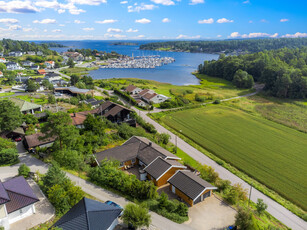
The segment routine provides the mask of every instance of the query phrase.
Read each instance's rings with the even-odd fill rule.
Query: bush
[[[10,149],[4,149],[0,151],[0,165],[10,165],[15,164],[19,162],[17,150],[13,148],[8,148]]]
[[[266,209],[267,209],[268,205],[264,203],[262,199],[258,199],[257,202],[256,206],[257,212],[260,216]]]
[[[60,150],[53,153],[54,160],[58,162],[62,167],[73,170],[79,170],[83,168],[85,164],[83,155],[78,152],[79,151],[71,150]]]
[[[54,95],[50,94],[48,96],[48,103],[51,104],[55,104],[56,103],[56,99]]]
[[[30,169],[27,165],[23,164],[21,164],[18,170],[18,175],[20,176],[24,176],[22,177],[27,178],[29,177]]]
[[[256,226],[255,221],[255,220],[252,213],[250,209],[245,209],[239,206],[238,211],[235,217],[235,224],[239,230],[255,230],[260,229]]]
[[[127,204],[124,210],[122,218],[125,224],[130,225],[131,225],[135,228],[139,228],[144,226],[149,227],[149,226],[151,222],[151,217],[149,213],[148,214],[148,209],[144,207],[132,203],[128,203],[130,204]]]
[[[199,96],[199,94],[195,94],[195,101],[202,102],[206,101],[205,100],[205,97],[203,96]]]
[[[218,99],[217,99],[212,103],[215,104],[220,104],[222,102]]]

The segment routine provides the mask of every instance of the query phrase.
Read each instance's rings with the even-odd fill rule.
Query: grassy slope
[[[307,205],[307,197],[304,195],[307,188],[307,181],[303,179],[306,172],[305,167],[307,163],[305,155],[306,149],[307,135],[267,120],[247,114],[242,111],[222,106],[208,106],[210,107],[177,112],[162,118],[163,122],[175,130],[181,130],[184,135],[188,137],[201,146],[237,167],[281,194],[290,200],[306,209]]]

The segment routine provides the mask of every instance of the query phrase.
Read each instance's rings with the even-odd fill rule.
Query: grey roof
[[[60,219],[52,227],[58,227],[64,230],[107,230],[118,217],[122,211],[121,209],[110,205],[86,198],[84,198],[73,207]]]
[[[32,189],[22,175],[11,179],[3,183],[3,186],[7,192],[10,198],[10,201],[6,203],[6,208],[8,213],[11,213],[22,208],[30,205],[40,200],[37,197],[34,193]]]
[[[153,161],[159,156],[163,158],[174,159],[180,160],[180,158],[174,155],[168,151],[144,137],[133,136],[121,146],[106,150],[102,152],[96,153],[96,158],[99,162],[106,158],[111,160],[112,158],[121,162],[129,161],[129,160],[137,158],[147,165]]]
[[[2,182],[0,180],[0,205],[1,205],[8,202],[9,201],[10,201],[9,195],[8,194],[4,187]]]
[[[182,165],[182,164],[175,160],[169,160],[158,157],[151,163],[146,167],[143,169],[154,178],[157,180],[165,173],[169,170],[174,167],[177,168],[182,168],[180,169],[186,168],[186,167]]]
[[[179,170],[167,181],[182,192],[187,196],[193,200],[197,198],[206,188],[216,189],[215,187],[206,181],[197,176],[192,172],[187,170]]]
[[[87,93],[91,90],[87,89],[80,89],[76,87],[71,86],[73,87],[56,87],[54,88],[55,92],[57,90],[67,90],[71,92],[72,93]]]

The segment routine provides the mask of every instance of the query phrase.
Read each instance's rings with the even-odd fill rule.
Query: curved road
[[[258,199],[262,199],[268,206],[267,210],[270,214],[283,223],[289,227],[295,230],[307,230],[307,224],[304,220],[300,218],[284,207],[273,200],[256,189],[252,187],[251,200],[256,203]],[[178,148],[182,149],[183,151],[202,164],[205,164],[214,168],[217,173],[218,171],[220,178],[231,181],[232,184],[240,183],[244,189],[250,191],[251,187],[249,184],[223,167],[219,165],[204,154],[187,143],[183,140],[177,136],[177,142]],[[147,122],[151,124],[156,128],[159,133],[166,133],[170,135],[170,140],[174,145],[176,142],[176,135],[171,132],[152,119],[146,115],[148,111],[141,111],[133,107],[134,110]],[[250,95],[256,94],[256,92]],[[231,100],[230,98],[225,100]]]

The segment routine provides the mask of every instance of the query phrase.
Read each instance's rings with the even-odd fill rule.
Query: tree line
[[[269,94],[276,97],[285,98],[294,98],[298,99],[307,97],[307,46],[294,49],[284,48],[276,50],[265,51],[252,54],[248,54],[236,56],[227,56],[222,54],[218,60],[206,61],[198,67],[199,73],[221,78],[234,82],[238,87],[249,88],[253,83],[253,81],[265,84],[264,90]]]
[[[276,39],[269,38],[265,39],[258,39],[234,40],[212,41],[177,41],[157,42],[140,45],[140,49],[147,50],[152,50],[167,49],[176,51],[191,52],[195,52],[214,53],[221,52],[230,53],[235,51],[242,52],[251,52],[249,53],[259,52],[265,50],[272,50],[286,47],[289,48],[295,48],[307,45],[307,38],[280,38]]]
[[[57,53],[56,52],[49,49],[48,44],[37,44],[33,42],[30,43],[30,42],[14,40],[10,39],[2,39],[4,40],[0,41],[0,52],[4,52],[5,56],[6,55],[10,52],[19,51],[23,52],[34,51],[34,52],[41,51],[46,55],[54,55]]]

